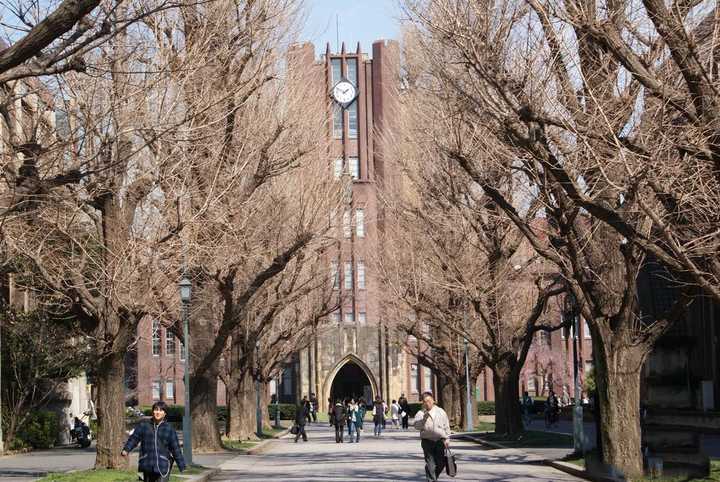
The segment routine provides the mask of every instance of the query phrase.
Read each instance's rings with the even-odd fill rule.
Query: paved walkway
[[[377,440],[366,429],[360,444],[335,444],[334,433],[327,424],[308,427],[309,441],[305,443],[300,440],[296,445],[289,436],[270,443],[263,454],[254,456],[244,455],[220,465],[222,472],[211,480],[218,481],[296,482],[301,481],[325,482],[370,481],[424,481],[424,463],[417,432],[413,430],[405,432],[388,430]],[[488,451],[471,442],[453,440],[451,446],[458,457],[458,476],[454,479],[444,476],[440,480],[515,482],[561,482],[582,480],[540,464],[540,457],[525,454],[513,449]]]

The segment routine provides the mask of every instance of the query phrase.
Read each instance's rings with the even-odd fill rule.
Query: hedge
[[[31,414],[29,417],[18,431],[17,437],[22,440],[22,444],[37,449],[47,449],[53,447],[60,428],[58,415],[53,412],[40,410]]]

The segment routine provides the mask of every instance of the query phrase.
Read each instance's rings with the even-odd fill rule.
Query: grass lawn
[[[254,447],[263,440],[268,439],[276,438],[287,430],[287,427],[281,427],[279,428],[273,428],[269,430],[265,430],[261,435],[259,440],[253,440],[243,441],[233,440],[226,437],[222,437],[222,442],[226,449],[244,452]]]
[[[126,471],[120,470],[96,470],[93,469],[89,470],[60,474],[50,474],[37,482],[138,482],[138,472],[135,470]],[[181,482],[187,479],[173,475],[179,473],[178,468],[174,466],[170,482]],[[194,466],[185,471],[185,474],[196,474],[201,472],[206,468],[198,466]]]
[[[486,441],[498,443],[508,447],[517,448],[534,447],[557,448],[567,448],[572,447],[573,439],[572,435],[540,431],[527,431],[518,437],[510,438],[503,434],[498,434],[492,433],[482,434],[481,439]]]
[[[484,432],[493,432],[495,429],[495,423],[489,422],[479,422],[475,424],[475,431]]]
[[[709,476],[705,478],[689,478],[685,476],[654,478],[646,477],[639,479],[632,479],[632,482],[705,482],[720,482],[720,459],[711,459],[711,467]]]

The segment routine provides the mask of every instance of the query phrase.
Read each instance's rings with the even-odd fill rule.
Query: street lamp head
[[[190,301],[191,297],[192,285],[191,281],[187,278],[183,277],[179,284],[181,301],[184,303],[188,303]]]

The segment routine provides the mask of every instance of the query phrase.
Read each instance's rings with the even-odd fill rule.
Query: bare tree
[[[485,153],[451,146],[447,152],[516,226],[538,254],[556,266],[568,283],[592,332],[602,414],[603,454],[605,461],[631,477],[642,472],[639,414],[641,368],[655,341],[684,310],[689,297],[682,291],[671,310],[650,323],[640,318],[635,280],[648,252],[674,270],[679,283],[695,283],[712,292],[714,283],[707,250],[717,249],[714,214],[706,207],[714,195],[714,176],[707,177],[711,187],[688,199],[705,196],[702,201],[687,204],[687,225],[663,234],[679,211],[662,211],[673,203],[668,191],[704,178],[697,157],[680,170],[681,158],[670,156],[669,144],[663,142],[661,152],[642,148],[657,143],[647,132],[658,132],[652,125],[668,109],[691,111],[689,102],[679,101],[667,84],[651,93],[645,85],[648,69],[672,72],[680,56],[662,57],[669,35],[683,35],[676,24],[672,33],[653,20],[661,35],[643,46],[644,59],[634,67],[619,60],[609,44],[612,34],[598,42],[595,28],[615,35],[615,40],[631,38],[633,52],[646,40],[644,19],[657,16],[650,2],[632,6],[628,1],[600,6],[594,2],[557,5],[529,0],[525,2],[408,2],[409,12],[420,27],[416,45],[427,55],[424,73],[437,81],[437,94],[456,109],[451,115],[464,125],[464,138],[495,138],[499,148]],[[541,227],[522,219],[523,200],[503,190],[492,175],[497,171],[521,180],[528,186],[524,198],[539,201],[548,221]],[[677,5],[681,18],[687,18],[687,6]],[[693,124],[679,116],[669,123]],[[647,183],[662,172],[655,189]],[[702,247],[691,253],[692,246]]]

